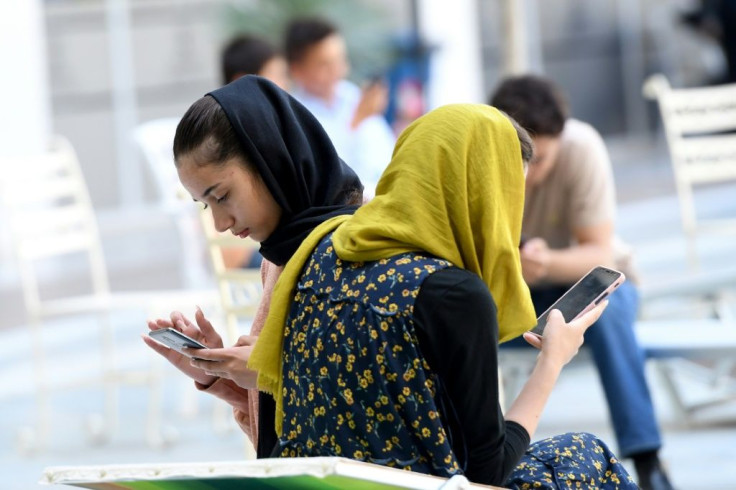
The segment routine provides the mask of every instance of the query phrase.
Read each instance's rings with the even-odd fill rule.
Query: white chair
[[[259,305],[263,292],[260,269],[236,268],[226,268],[223,258],[223,248],[249,248],[255,252],[257,248],[257,243],[249,239],[244,240],[231,235],[217,232],[210,212],[203,209],[200,213],[200,220],[206,239],[211,266],[214,272],[219,292],[221,310],[226,324],[226,341],[232,345],[240,335],[249,332],[251,324]],[[223,432],[233,427],[230,409],[223,404],[215,405],[214,424],[216,430]],[[247,459],[255,459],[255,450],[247,439],[245,453]]]
[[[139,147],[152,173],[159,195],[160,201],[177,209],[186,193],[179,182],[173,156],[173,142],[176,129],[180,119],[174,118],[161,118],[148,121],[137,126],[133,132],[133,139]]]
[[[736,102],[736,84],[694,88],[673,89],[664,75],[658,74],[646,80],[643,89],[645,96],[657,100],[669,149],[681,211],[682,225],[688,240],[688,256],[692,267],[699,264],[696,239],[699,231],[714,231],[731,233],[736,246],[736,217],[713,219],[698,218],[694,198],[694,187],[725,182],[736,182]]]
[[[35,430],[26,431],[26,440],[22,441],[23,449],[38,449],[46,443],[51,420],[50,395],[55,391],[65,391],[77,387],[102,387],[105,394],[105,413],[102,419],[93,419],[93,436],[97,442],[110,438],[117,428],[118,412],[118,388],[125,384],[142,384],[148,388],[149,394],[146,435],[150,444],[157,446],[165,442],[161,434],[161,376],[153,353],[145,366],[121,367],[116,351],[115,329],[110,317],[113,312],[137,310],[145,315],[165,307],[169,309],[214,302],[214,293],[193,292],[187,295],[180,291],[143,291],[132,293],[114,293],[110,291],[106,266],[98,230],[88,190],[73,148],[64,138],[56,137],[46,155],[3,161],[2,167],[9,170],[0,177],[0,196],[9,221],[9,229],[21,282],[24,302],[32,335],[38,418]],[[73,384],[60,382],[53,372],[63,367],[49,364],[49,351],[45,346],[45,330],[50,320],[63,315],[95,315],[99,331],[86,333],[82,336],[90,354],[97,352],[100,364],[87,369],[89,376]],[[41,280],[49,265],[67,263],[73,256],[84,256],[89,273],[91,293],[48,300],[42,293]],[[142,321],[138,330],[135,334],[146,332],[145,325]]]
[[[158,195],[158,200],[164,212],[174,217],[182,249],[181,274],[187,287],[197,289],[213,285],[212,272],[209,268],[206,246],[197,217],[197,211],[189,195],[179,181],[174,161],[172,146],[179,118],[161,118],[145,122],[136,127],[131,136],[140,149],[152,176]]]
[[[232,235],[216,232],[210,211],[202,210],[200,214],[200,220],[207,244],[210,262],[212,266],[220,295],[221,307],[226,323],[228,340],[233,344],[245,329],[249,329],[262,295],[262,283],[259,269],[239,268],[226,268],[223,258],[222,248],[247,248],[255,252],[258,247],[257,243],[249,239],[243,240]]]

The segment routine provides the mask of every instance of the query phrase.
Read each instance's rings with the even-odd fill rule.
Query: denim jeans
[[[607,400],[610,414],[619,449],[619,455],[623,458],[642,452],[659,449],[661,445],[660,435],[650,394],[644,372],[644,360],[642,352],[637,343],[633,329],[638,309],[638,292],[633,284],[626,282],[609,297],[609,305],[597,322],[585,334],[585,346],[591,350]],[[553,287],[549,288],[531,290],[533,302],[538,316],[566,291],[568,287]],[[521,337],[501,345],[503,348],[529,346]]]

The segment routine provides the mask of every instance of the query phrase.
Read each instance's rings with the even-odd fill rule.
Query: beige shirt
[[[545,180],[526,193],[522,235],[527,238],[539,237],[544,239],[552,249],[561,249],[576,245],[574,230],[580,227],[594,226],[607,222],[615,222],[616,208],[614,180],[610,158],[602,138],[596,130],[587,123],[572,118],[567,120],[561,136],[560,147],[556,162]],[[617,268],[633,279],[634,274],[629,247],[618,239],[614,239],[613,247]]]

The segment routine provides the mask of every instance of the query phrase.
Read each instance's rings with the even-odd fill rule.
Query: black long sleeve
[[[424,281],[414,306],[414,316],[421,350],[431,368],[439,376],[442,387],[447,400],[437,400],[446,412],[443,416],[450,428],[452,439],[453,450],[461,459],[467,450],[465,474],[472,481],[485,484],[501,485],[520,459],[530,443],[529,434],[520,424],[504,421],[499,401],[498,372],[498,330],[496,305],[488,289],[477,275],[462,269],[451,267],[434,273]]]

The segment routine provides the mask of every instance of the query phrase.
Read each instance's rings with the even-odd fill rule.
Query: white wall
[[[41,0],[26,0],[21,2],[9,1],[0,2],[0,64],[3,68],[3,74],[0,78],[0,92],[2,99],[0,106],[0,176],[13,171],[14,159],[45,152],[51,127],[51,116],[45,47],[46,41]],[[2,208],[0,208],[0,286],[12,280],[16,272],[12,264],[8,230],[3,227],[7,220],[2,218]]]
[[[476,0],[418,0],[419,34],[431,45],[436,47],[431,59],[430,72],[430,81],[428,89],[428,105],[430,109],[449,103],[466,102],[483,103],[486,95],[483,93],[479,14]]]
[[[50,128],[51,119],[45,46],[46,41],[41,0],[25,0],[21,2],[8,1],[0,2],[0,64],[3,68],[3,75],[0,79],[0,91],[3,95],[2,110],[0,116],[0,157],[16,156],[41,153],[45,149]]]

